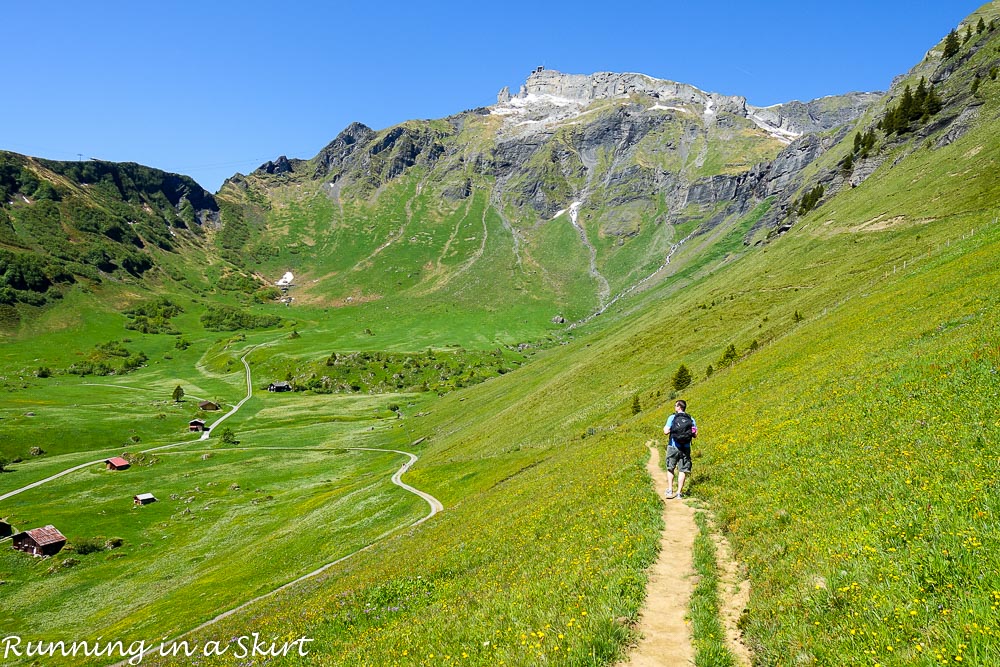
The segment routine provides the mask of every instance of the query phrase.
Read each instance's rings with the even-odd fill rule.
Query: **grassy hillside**
[[[996,31],[965,42],[943,90],[958,101],[961,87],[982,70],[966,132],[943,141],[948,127],[882,142],[880,167],[855,188],[843,187],[766,246],[745,246],[743,240],[771,202],[689,241],[659,277],[588,325],[557,335],[552,314],[591,312],[595,295],[586,246],[565,220],[538,220],[515,237],[508,217],[476,186],[465,198],[449,199],[427,187],[419,158],[400,179],[363,184],[364,200],[307,190],[289,176],[267,205],[241,200],[241,224],[266,226],[280,244],[226,248],[259,258],[264,276],[295,270],[294,307],[254,303],[253,289],[226,291],[213,284],[173,292],[185,312],[168,318],[180,334],[134,333],[111,307],[85,318],[49,308],[4,350],[3,451],[29,459],[0,475],[0,493],[107,455],[178,442],[119,474],[95,466],[1,502],[0,512],[20,528],[56,522],[72,547],[45,562],[8,551],[0,558],[5,597],[26,601],[3,609],[2,624],[33,638],[140,637],[150,641],[195,627],[218,613],[368,544],[373,545],[314,578],[251,606],[190,637],[198,645],[258,633],[269,642],[309,637],[312,663],[345,665],[605,665],[616,661],[630,641],[661,531],[660,506],[644,470],[647,440],[658,438],[675,394],[669,380],[683,363],[697,379],[682,395],[700,424],[690,495],[713,510],[751,581],[751,601],[740,623],[758,664],[993,664],[1000,653],[997,507],[1000,343],[996,290],[1000,227],[996,220],[999,89],[988,73],[997,57]],[[290,374],[296,383],[322,374],[332,353],[371,353],[355,369],[383,393],[258,392],[228,423],[239,443],[193,441],[183,430],[200,397],[232,404],[244,396],[242,356],[247,353],[257,389]],[[258,331],[208,331],[200,317],[218,301],[284,320]],[[126,375],[80,377],[60,371],[90,354],[116,357],[111,340],[148,359]],[[379,158],[376,176],[448,139],[446,126],[413,124],[409,141]],[[404,480],[442,501],[446,511],[415,527],[427,504],[388,482],[402,457],[357,448],[409,450],[421,458]],[[600,268],[631,284],[642,256],[615,266],[601,220],[582,218]],[[662,251],[666,238],[684,237],[713,212],[692,210],[689,225],[652,235],[644,221],[635,237]],[[410,373],[439,363],[438,391],[388,385]],[[132,494],[153,491],[161,502],[133,511]],[[477,384],[451,369],[481,364]],[[561,265],[555,247],[574,248],[574,263]],[[227,664],[245,661],[233,651],[205,662]],[[169,396],[178,384],[188,396],[178,405]],[[508,344],[536,342],[522,357]],[[503,374],[486,361],[507,359]]]
[[[615,529],[594,523],[611,500],[602,488],[619,482],[622,456],[637,476],[645,439],[655,435],[667,413],[668,380],[680,362],[694,369],[699,381],[684,393],[701,426],[692,494],[715,508],[751,578],[754,593],[742,626],[761,664],[884,664],[989,663],[998,650],[994,618],[998,583],[989,556],[997,539],[990,491],[997,483],[996,421],[990,406],[997,389],[997,324],[992,296],[1000,231],[988,202],[996,199],[991,175],[998,148],[990,127],[997,99],[987,94],[978,124],[957,142],[937,150],[926,146],[805,218],[800,226],[762,251],[733,260],[662,302],[561,349],[504,378],[445,398],[414,435],[433,433],[414,479],[426,484],[451,508],[442,519],[373,551],[313,590],[300,617],[278,619],[278,601],[219,628],[226,634],[260,623],[276,636],[321,636],[337,662],[363,664],[527,664],[600,662],[599,641],[566,660],[559,651],[580,650],[570,630],[581,615],[563,592],[595,527],[610,549],[625,526],[652,525],[642,518],[646,504],[621,509]],[[589,637],[611,633],[622,607],[588,589]],[[426,587],[449,595],[411,596],[404,583],[416,571]],[[743,358],[703,379],[730,343]],[[567,515],[589,513],[570,538],[561,527]],[[572,506],[557,504],[570,468]],[[628,407],[635,392],[648,410],[632,419]],[[508,471],[515,461],[534,465],[513,478]],[[511,610],[508,587],[525,601]],[[531,506],[519,506],[505,495],[531,498]],[[604,574],[605,590],[616,588],[616,575]],[[513,584],[511,568],[533,583]],[[650,303],[674,284],[643,296]],[[476,531],[451,531],[453,525],[477,525]],[[893,224],[871,224],[881,214]],[[406,560],[406,570],[386,565]]]

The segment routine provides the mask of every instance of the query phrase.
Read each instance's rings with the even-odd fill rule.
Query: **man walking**
[[[681,499],[686,475],[690,473],[692,468],[691,451],[691,442],[698,432],[694,419],[686,413],[686,401],[678,399],[675,403],[675,412],[669,416],[664,427],[664,434],[669,435],[669,442],[666,455],[666,465],[668,484],[666,492],[666,498],[676,498]],[[673,491],[674,469],[678,470],[678,483],[676,495]]]

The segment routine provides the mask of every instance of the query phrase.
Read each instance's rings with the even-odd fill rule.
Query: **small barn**
[[[189,431],[194,432],[200,432],[205,430],[205,421],[200,419],[194,419],[189,422]]]
[[[149,504],[157,501],[153,494],[149,493],[142,493],[134,496],[134,506],[140,506]]]
[[[13,529],[10,523],[5,520],[0,520],[0,539],[13,535]]]
[[[122,457],[112,457],[105,460],[106,468],[108,470],[124,470],[130,468],[130,462]]]
[[[12,537],[13,548],[36,556],[52,556],[59,552],[66,543],[66,538],[52,525],[46,526],[19,533]]]
[[[287,381],[282,381],[278,382],[272,382],[268,387],[268,391],[273,392],[284,392],[291,391],[292,389],[291,383]]]
[[[216,403],[208,400],[199,402],[199,409],[206,411],[218,411],[221,407]]]

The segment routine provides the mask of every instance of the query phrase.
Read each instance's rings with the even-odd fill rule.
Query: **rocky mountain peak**
[[[832,96],[806,103],[796,101],[765,107],[756,107],[748,103],[745,97],[706,92],[694,86],[635,73],[600,72],[588,75],[569,74],[540,67],[532,71],[516,95],[511,95],[507,87],[499,91],[497,105],[490,108],[490,113],[506,117],[505,127],[509,134],[522,135],[570,121],[587,112],[594,103],[605,100],[644,104],[648,111],[683,113],[701,117],[707,126],[715,121],[721,112],[749,119],[773,137],[786,144],[807,133],[824,131],[854,119],[883,93],[852,93],[842,96]]]

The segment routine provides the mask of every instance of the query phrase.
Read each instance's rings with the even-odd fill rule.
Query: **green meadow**
[[[331,562],[349,558],[184,637],[198,646],[256,634],[270,642],[309,638],[309,657],[270,657],[267,664],[382,665],[612,665],[637,641],[637,623],[663,526],[661,506],[645,470],[648,448],[680,395],[700,425],[688,495],[714,515],[752,589],[739,625],[756,665],[990,665],[1000,663],[1000,416],[1000,267],[998,83],[983,77],[970,130],[953,141],[880,139],[881,168],[855,188],[845,182],[786,232],[756,246],[743,241],[773,202],[705,231],[712,212],[699,211],[669,236],[651,234],[652,220],[642,219],[627,241],[599,237],[597,223],[621,211],[583,208],[580,218],[614,294],[659,267],[667,244],[697,231],[662,272],[587,324],[569,330],[551,317],[583,318],[599,306],[588,250],[568,222],[522,220],[514,237],[506,203],[491,200],[478,181],[464,202],[438,197],[419,166],[365,199],[315,196],[288,184],[262,216],[285,244],[256,268],[270,277],[292,266],[298,278],[289,306],[167,281],[161,291],[185,309],[171,321],[179,334],[136,333],[117,307],[153,297],[130,285],[71,290],[61,303],[30,311],[0,349],[0,453],[8,463],[0,478],[0,496],[79,464],[94,464],[0,501],[0,514],[20,529],[54,523],[70,540],[62,553],[44,560],[0,548],[0,627],[32,640],[173,638]],[[735,664],[719,639],[715,558],[704,520],[695,556],[701,579],[690,608],[699,665]],[[218,302],[281,319],[261,329],[210,331],[199,318]],[[73,375],[71,365],[118,351],[117,343],[146,362],[114,375]],[[988,72],[998,48],[988,41],[940,93],[961,95],[976,67]],[[252,370],[252,396],[205,441],[186,431],[195,416],[212,423],[248,395],[243,358]],[[407,458],[396,450],[420,457],[401,481],[440,500],[445,510],[427,519],[428,502],[391,482]],[[538,177],[567,189],[573,180],[539,158]],[[99,460],[126,452],[135,462],[128,471],[106,471]],[[246,664],[232,651],[198,660],[200,664]],[[694,384],[676,389],[671,381],[681,364],[692,370]],[[268,393],[269,382],[290,380],[300,391]],[[185,664],[185,658],[149,655],[143,664]],[[322,381],[338,359],[347,364],[338,380]],[[150,492],[158,502],[134,508],[133,495]],[[223,404],[220,413],[199,411],[203,398]],[[656,215],[664,203],[650,201],[641,215]],[[739,156],[711,155],[721,165]]]

